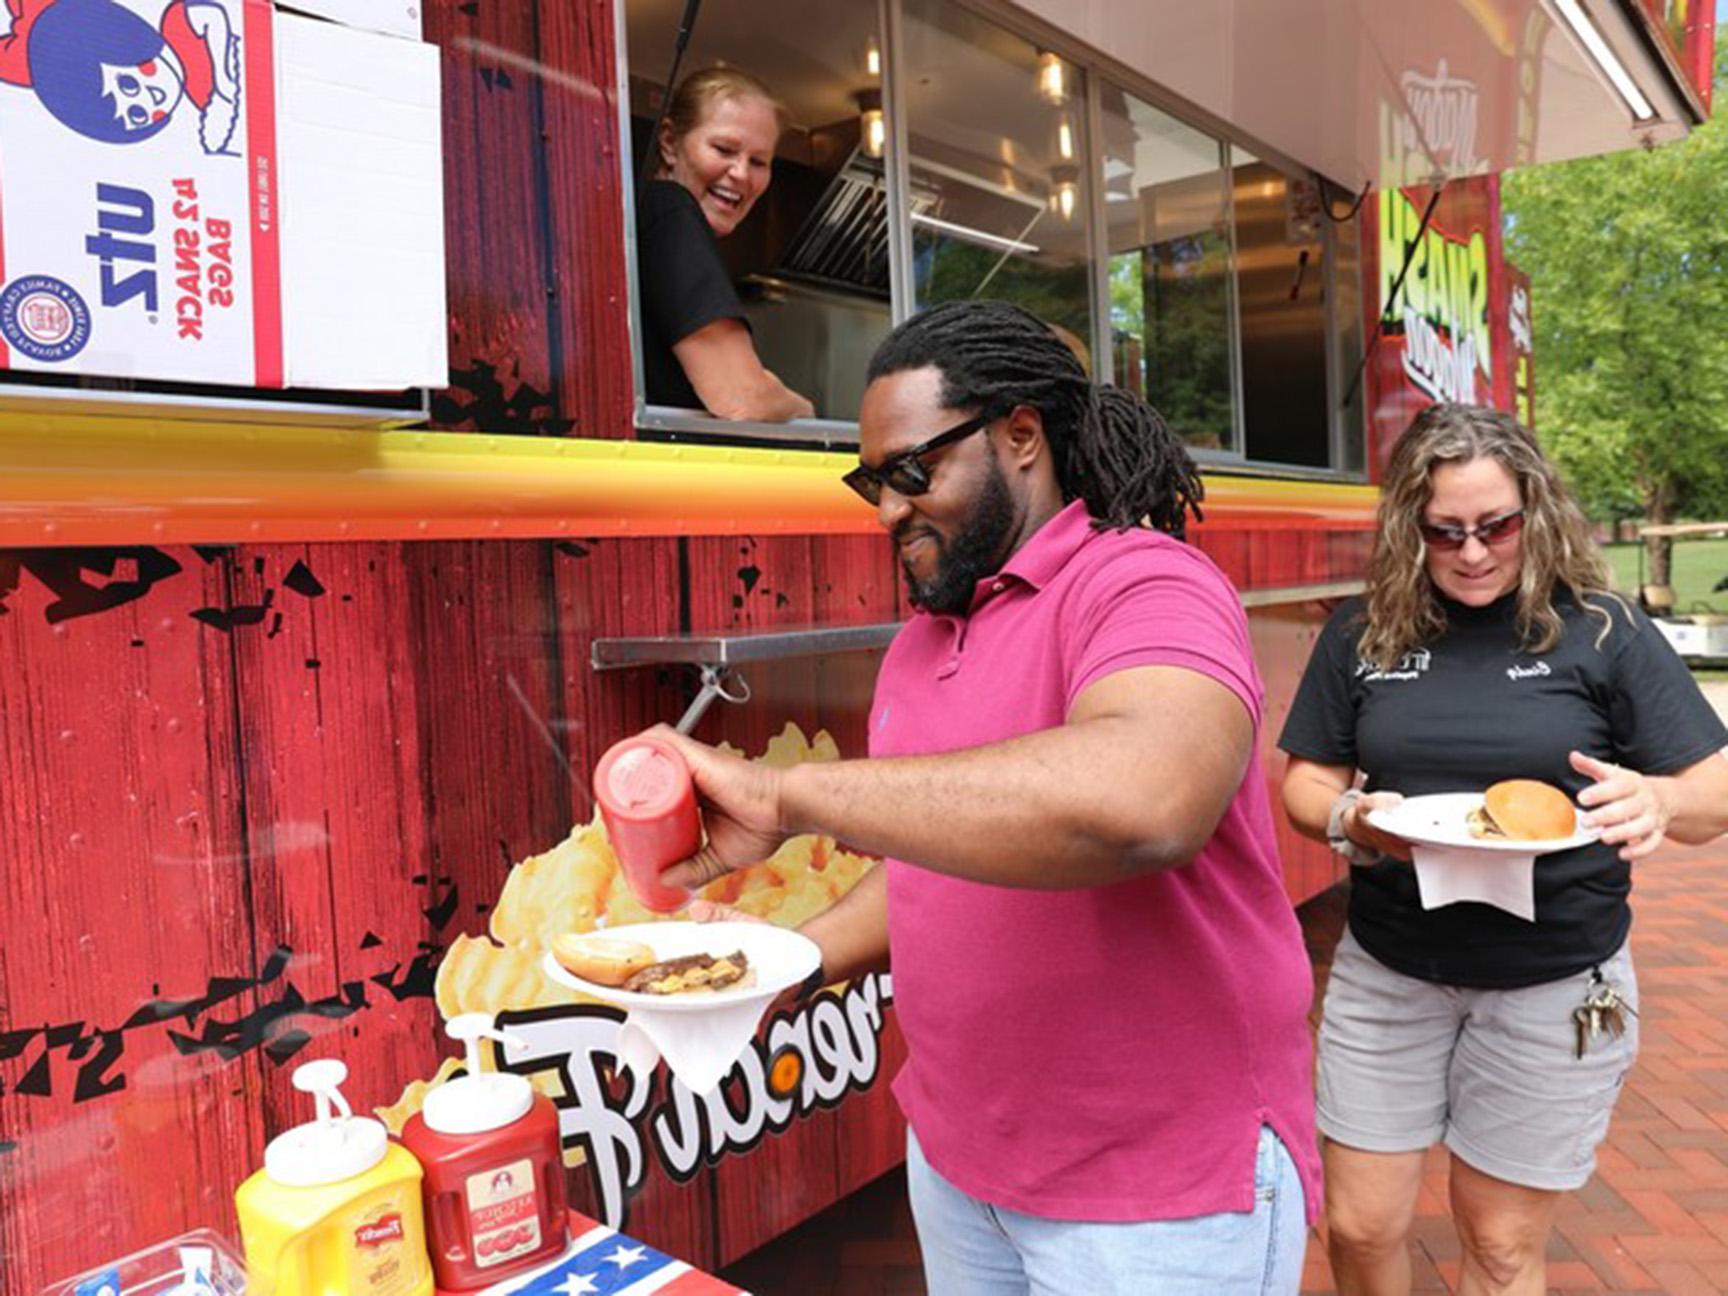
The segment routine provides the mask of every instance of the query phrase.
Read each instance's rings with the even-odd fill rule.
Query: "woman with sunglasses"
[[[1285,807],[1299,831],[1330,844],[1352,864],[1348,922],[1327,987],[1319,1049],[1318,1122],[1324,1138],[1330,1256],[1341,1292],[1409,1292],[1409,1236],[1426,1148],[1441,1141],[1451,1150],[1450,1196],[1463,1248],[1462,1292],[1543,1292],[1547,1234],[1560,1193],[1585,1184],[1637,1045],[1636,986],[1627,943],[1632,862],[1655,851],[1665,835],[1696,844],[1728,830],[1728,734],[1671,648],[1642,613],[1608,591],[1607,570],[1584,519],[1530,433],[1505,412],[1443,404],[1421,412],[1394,446],[1384,481],[1366,594],[1337,608],[1316,644],[1279,743],[1291,755],[1282,790]],[[1567,791],[1602,840],[1536,860],[1534,922],[1475,901],[1423,909],[1407,843],[1378,829],[1366,813],[1408,795],[1473,790],[1510,777],[1540,779]],[[1604,985],[1626,1001],[1625,1031],[1581,1039],[1573,1011]]]

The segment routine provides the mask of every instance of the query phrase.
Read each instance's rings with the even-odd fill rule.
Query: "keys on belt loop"
[[[1619,987],[1605,978],[1598,966],[1592,968],[1584,1000],[1572,1013],[1576,1031],[1576,1057],[1581,1059],[1591,1044],[1605,1032],[1616,1039],[1625,1032],[1627,1014],[1637,1016],[1636,1010],[1621,995]]]

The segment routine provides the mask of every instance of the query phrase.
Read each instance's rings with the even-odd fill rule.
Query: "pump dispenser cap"
[[[478,1134],[511,1124],[529,1112],[535,1099],[531,1083],[524,1077],[513,1073],[482,1071],[479,1040],[486,1038],[517,1047],[525,1047],[525,1041],[494,1029],[490,1013],[477,1012],[458,1015],[446,1024],[447,1034],[464,1043],[466,1074],[433,1088],[425,1097],[422,1112],[427,1127],[438,1133],[450,1135]]]
[[[271,1180],[288,1187],[313,1187],[337,1182],[359,1175],[377,1165],[387,1153],[387,1131],[382,1123],[369,1117],[356,1117],[338,1089],[349,1073],[344,1063],[334,1058],[305,1063],[294,1070],[291,1081],[297,1090],[314,1095],[318,1114],[314,1120],[291,1128],[270,1141],[265,1150],[265,1172]]]

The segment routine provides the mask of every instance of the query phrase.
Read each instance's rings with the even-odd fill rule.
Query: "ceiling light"
[[[1065,64],[1057,54],[1046,51],[1038,55],[1037,87],[1040,98],[1051,105],[1060,106],[1066,103],[1069,95]]]
[[[882,94],[880,89],[872,87],[857,92],[855,96],[859,106],[860,148],[870,158],[880,158],[884,155],[886,140],[886,128],[882,105]]]
[[[1636,122],[1653,120],[1657,114],[1631,75],[1578,0],[1553,0],[1554,8],[1625,103]]]
[[[1078,203],[1079,189],[1079,172],[1076,166],[1059,164],[1051,169],[1052,186],[1049,197],[1050,209],[1060,215],[1064,221],[1071,221]]]

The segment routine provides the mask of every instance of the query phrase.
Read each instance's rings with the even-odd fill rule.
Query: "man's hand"
[[[772,855],[790,834],[781,829],[781,771],[734,756],[684,736],[669,726],[660,725],[647,732],[677,748],[691,770],[708,840],[697,855],[666,870],[659,879],[666,886],[695,890],[727,873],[763,862]]]

